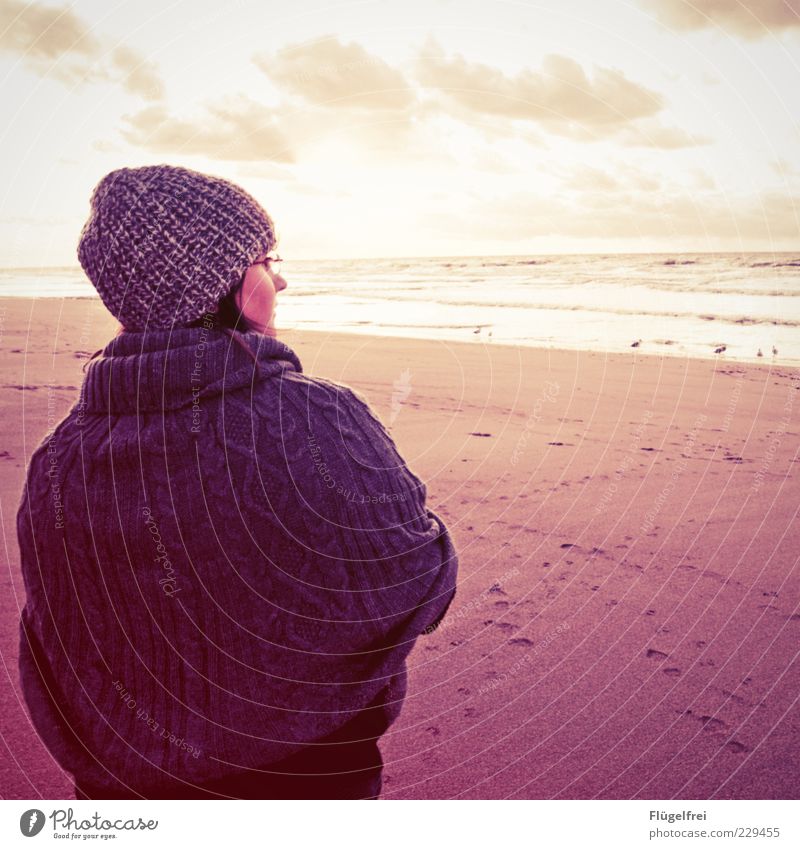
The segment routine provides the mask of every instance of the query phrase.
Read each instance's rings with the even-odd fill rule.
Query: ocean
[[[716,357],[745,361],[800,365],[800,252],[791,254],[673,254],[514,256],[284,261],[282,272],[290,287],[279,296],[276,327],[399,336],[489,344],[504,344],[615,352],[628,351],[684,357]],[[96,296],[79,267],[72,268],[0,269],[0,295],[47,298]]]

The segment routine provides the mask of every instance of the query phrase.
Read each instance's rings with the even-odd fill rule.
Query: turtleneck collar
[[[98,357],[88,363],[79,404],[83,412],[120,414],[175,409],[191,405],[199,398],[234,390],[280,374],[286,370],[303,372],[297,355],[284,343],[272,337],[254,333],[235,333],[236,338],[220,330],[201,327],[122,333],[109,342]]]

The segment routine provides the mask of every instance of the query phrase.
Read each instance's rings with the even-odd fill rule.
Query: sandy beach
[[[384,738],[384,798],[677,799],[798,799],[800,750],[800,588],[798,510],[800,503],[800,372],[785,367],[702,359],[512,347],[480,341],[470,344],[292,331],[280,336],[300,356],[305,372],[350,384],[366,396],[391,432],[410,467],[428,483],[429,505],[445,519],[460,551],[459,591],[439,632],[420,639],[409,660],[409,694],[401,716]],[[49,428],[63,416],[77,397],[85,359],[113,335],[116,324],[97,299],[0,299],[2,486],[0,490],[4,560],[0,644],[2,654],[0,796],[7,799],[68,798],[72,786],[40,743],[24,712],[17,677],[17,621],[24,598],[16,541],[15,519],[27,458]]]

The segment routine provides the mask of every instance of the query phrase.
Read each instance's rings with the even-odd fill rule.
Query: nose
[[[287,288],[288,284],[284,277],[280,273],[274,274],[274,279],[276,291],[280,292]]]

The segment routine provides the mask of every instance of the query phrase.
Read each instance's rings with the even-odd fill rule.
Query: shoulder
[[[353,485],[360,483],[362,489],[378,493],[390,491],[404,493],[407,498],[424,503],[426,488],[420,479],[409,469],[394,440],[365,397],[356,389],[348,385],[324,379],[292,374],[287,377],[294,387],[292,402],[294,414],[301,420],[305,446],[312,449],[317,463],[322,458],[328,469],[335,469]]]
[[[353,387],[326,379],[290,372],[284,376],[284,389],[288,401],[300,409],[311,425],[314,421],[333,426],[344,433],[355,437],[362,430],[371,436],[378,435],[394,447],[394,442],[383,424],[364,396]]]

